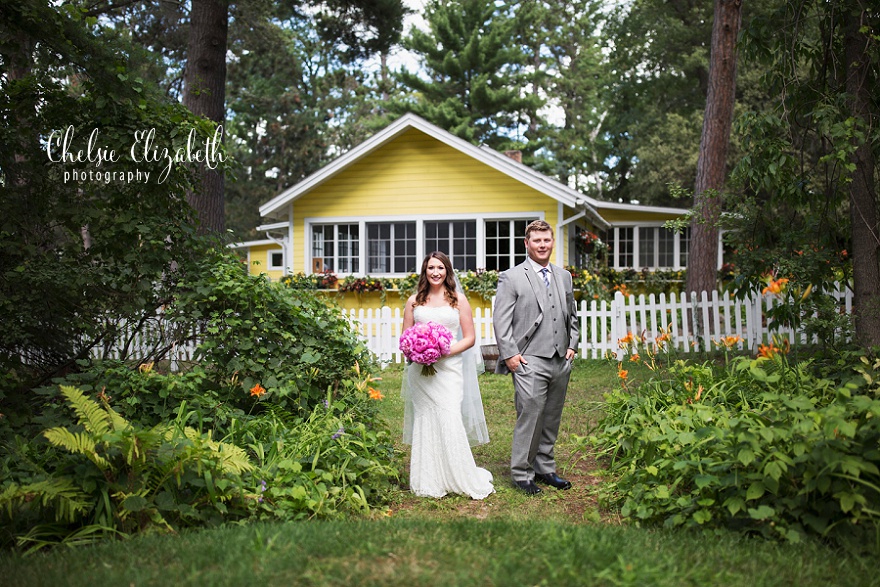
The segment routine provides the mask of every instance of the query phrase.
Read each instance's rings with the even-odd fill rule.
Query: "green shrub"
[[[268,281],[264,276],[250,276],[243,272],[239,263],[228,254],[205,260],[200,276],[182,284],[170,313],[177,322],[199,324],[198,343],[195,359],[215,370],[219,378],[230,383],[239,390],[231,397],[246,399],[248,391],[258,385],[267,390],[274,404],[290,409],[307,411],[325,397],[326,390],[345,377],[355,363],[366,364],[369,360],[368,351],[340,311],[308,292],[291,289]]]
[[[585,449],[591,445],[603,454],[616,478],[606,487],[605,498],[628,519],[671,526],[726,527],[795,541],[808,534],[845,540],[862,531],[877,529],[880,522],[880,406],[873,372],[877,366],[859,368],[864,375],[836,381],[817,374],[810,360],[792,366],[781,352],[769,353],[770,357],[737,357],[720,367],[711,363],[693,366],[677,360],[656,369],[650,379],[638,385],[624,385],[607,396],[603,415],[593,436],[579,439]]]
[[[293,418],[279,410],[273,410],[257,419],[252,420],[235,431],[235,437],[253,453],[259,470],[254,475],[254,484],[261,498],[251,504],[254,515],[260,519],[275,519],[334,518],[353,513],[366,514],[384,503],[388,491],[399,477],[390,431],[371,413],[368,418],[347,400],[329,400],[317,406],[307,417]]]

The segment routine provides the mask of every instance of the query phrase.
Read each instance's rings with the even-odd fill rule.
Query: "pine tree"
[[[493,0],[464,0],[453,3],[431,0],[427,6],[425,17],[430,31],[414,29],[405,41],[405,46],[421,57],[423,73],[414,73],[405,69],[397,74],[399,82],[412,92],[409,99],[395,103],[392,107],[396,112],[411,111],[456,135],[476,144],[483,143],[497,149],[515,146],[521,137],[521,131],[535,116],[541,101],[534,96],[524,95],[521,89],[526,83],[524,76],[524,54],[514,40],[515,21],[508,5],[497,6]]]

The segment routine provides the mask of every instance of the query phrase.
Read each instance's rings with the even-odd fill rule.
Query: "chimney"
[[[519,163],[522,163],[522,154],[521,150],[509,150],[504,152],[504,155],[514,160]]]

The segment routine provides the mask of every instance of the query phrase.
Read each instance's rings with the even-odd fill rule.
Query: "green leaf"
[[[774,508],[766,505],[762,505],[757,508],[749,508],[748,511],[749,515],[752,519],[763,520],[767,519],[775,515],[776,512]]]
[[[856,498],[852,493],[846,492],[841,492],[834,495],[838,500],[842,511],[845,513],[851,512],[854,507],[856,502]]]
[[[744,448],[739,451],[737,456],[738,460],[745,466],[747,466],[752,463],[755,459],[755,455],[751,448]]]
[[[765,494],[765,487],[763,483],[758,480],[750,485],[746,493],[746,500],[753,500],[758,499]]]
[[[712,519],[712,515],[710,510],[697,510],[691,517],[699,524],[703,524],[708,522]]]
[[[745,509],[745,500],[738,496],[734,496],[727,499],[724,503],[724,505],[728,510],[732,516]]]
[[[141,496],[137,495],[130,495],[124,499],[121,505],[125,509],[131,512],[135,512],[142,511],[148,505],[148,501]]]
[[[768,461],[764,468],[764,474],[777,481],[778,481],[782,474],[782,468],[777,461]]]
[[[694,482],[696,486],[700,489],[702,489],[709,485],[718,483],[718,478],[714,475],[696,475],[694,478]]]

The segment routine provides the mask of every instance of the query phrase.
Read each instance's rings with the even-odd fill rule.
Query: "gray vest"
[[[569,339],[569,329],[565,317],[565,298],[564,291],[557,286],[558,282],[551,273],[550,277],[551,281],[549,288],[543,286],[543,280],[540,274],[537,275],[539,283],[542,287],[537,288],[542,296],[543,312],[543,318],[533,335],[528,347],[528,353],[540,357],[550,358],[557,354],[565,357]]]

